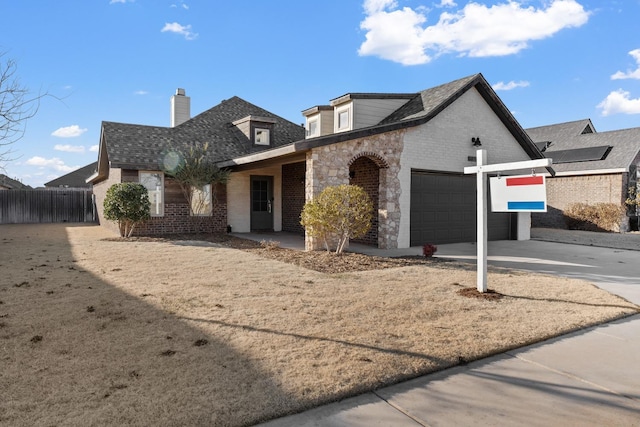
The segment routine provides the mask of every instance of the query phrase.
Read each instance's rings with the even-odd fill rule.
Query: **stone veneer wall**
[[[365,156],[374,161],[380,168],[379,175],[380,189],[379,193],[378,226],[378,248],[397,248],[400,216],[399,203],[401,188],[398,176],[400,169],[400,158],[404,145],[403,141],[405,129],[315,148],[307,153],[306,164],[306,200],[310,200],[326,187],[344,184],[349,184],[349,167],[357,158]],[[305,250],[315,250],[321,248],[322,243],[307,235],[305,239]]]

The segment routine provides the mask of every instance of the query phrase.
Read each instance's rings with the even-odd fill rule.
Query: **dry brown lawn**
[[[2,225],[0,229],[0,425],[248,425],[338,399],[636,312],[638,307],[582,281],[501,270],[490,271],[489,286],[504,297],[492,301],[462,296],[457,291],[475,286],[475,270],[459,263],[407,263],[381,270],[334,273],[320,272],[272,259],[280,257],[290,261],[291,255],[234,249],[210,242],[157,240],[119,241],[97,226],[51,225]],[[379,260],[370,267],[389,266],[390,261]]]

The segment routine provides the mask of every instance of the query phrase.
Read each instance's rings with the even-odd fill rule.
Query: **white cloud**
[[[634,99],[630,99],[630,93],[621,89],[619,89],[610,93],[597,107],[602,110],[601,114],[604,116],[621,113],[626,114],[640,114],[640,98]]]
[[[507,83],[500,81],[492,86],[492,88],[496,91],[505,91],[512,90],[519,87],[527,87],[531,84],[527,81],[518,81],[520,82],[511,81]]]
[[[453,7],[457,6],[457,3],[454,2],[454,0],[441,0],[441,3],[436,7]]]
[[[64,161],[56,157],[48,159],[38,156],[34,156],[26,161],[26,165],[37,166],[43,168],[51,168],[57,171],[67,173],[77,169],[78,165],[74,167],[65,165]]]
[[[184,36],[186,40],[193,40],[197,38],[199,34],[192,32],[191,25],[183,26],[175,21],[174,23],[165,23],[165,25],[160,32],[171,32],[182,35]]]
[[[66,152],[77,153],[84,153],[86,147],[82,146],[77,146],[56,144],[54,147],[54,150]]]
[[[171,8],[176,8],[181,7],[186,10],[189,10],[189,7],[184,1],[179,4],[181,5],[175,4],[176,3],[170,5]]]
[[[92,145],[89,149],[90,152],[98,152],[99,150],[99,145]]]
[[[134,2],[136,0],[110,0],[109,4],[124,3],[130,2]]]
[[[636,49],[629,52],[629,53],[635,60],[638,67],[637,69],[632,71],[628,71],[625,73],[618,71],[610,77],[612,80],[623,79],[640,79],[640,49]]]
[[[590,14],[575,0],[553,0],[545,7],[537,8],[527,5],[525,0],[512,0],[505,3],[488,6],[472,2],[467,3],[462,9],[441,13],[438,22],[429,26],[424,25],[427,21],[427,11],[423,8],[412,9],[408,7],[398,8],[397,2],[392,0],[365,0],[363,6],[366,16],[359,27],[366,31],[365,40],[360,47],[359,54],[363,56],[372,55],[406,65],[411,65],[427,63],[437,56],[447,53],[456,53],[462,56],[478,57],[501,56],[515,54],[528,47],[529,42],[549,37],[565,28],[578,27],[586,23]],[[454,2],[445,0],[439,5],[453,7]]]
[[[135,95],[147,95],[148,93],[148,91],[143,90],[139,90],[134,92]]]
[[[67,127],[62,127],[54,131],[51,135],[62,138],[69,138],[81,136],[84,133],[89,129],[81,128],[77,125],[72,125]]]

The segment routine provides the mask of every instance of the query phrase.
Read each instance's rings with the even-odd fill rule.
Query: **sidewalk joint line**
[[[413,416],[404,410],[400,407],[390,402],[386,399],[378,394],[374,389],[372,393],[380,399],[396,410],[420,425],[420,426],[425,427],[432,427],[428,424],[427,424],[421,420]]]
[[[625,398],[635,402],[640,402],[638,398],[621,393],[585,379],[561,370],[555,369],[541,363],[533,361],[517,355],[514,356],[514,357],[526,363],[532,364],[547,370],[566,377],[575,380],[592,386],[617,396]]]

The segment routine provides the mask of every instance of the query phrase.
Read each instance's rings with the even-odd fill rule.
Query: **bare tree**
[[[36,114],[39,108],[41,99],[48,94],[39,93],[33,96],[26,87],[22,85],[16,74],[17,69],[17,65],[15,61],[11,59],[6,59],[6,52],[0,52],[0,169],[2,169],[4,164],[10,160],[11,150],[9,146],[23,137],[26,129],[26,122]]]

